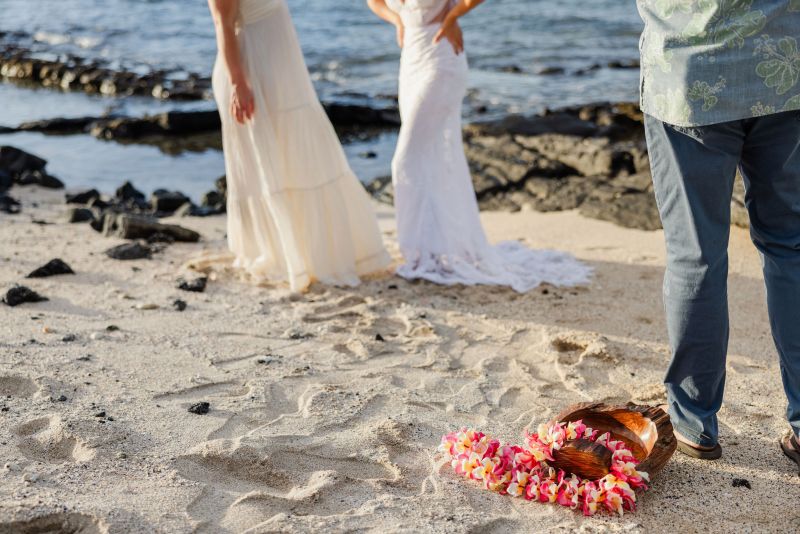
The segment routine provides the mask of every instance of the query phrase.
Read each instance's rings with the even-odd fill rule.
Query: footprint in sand
[[[339,320],[351,321],[362,317],[363,313],[359,310],[354,309],[366,305],[366,300],[361,297],[355,295],[351,295],[340,299],[335,303],[318,306],[311,311],[313,312],[303,315],[302,320],[307,323],[316,323]]]
[[[0,523],[0,534],[105,534],[109,533],[109,527],[103,520],[91,515],[73,512],[60,512],[40,516],[30,519]]]
[[[33,420],[23,424],[16,428],[14,432],[19,438],[18,447],[23,454],[31,459],[50,463],[73,462],[87,462],[95,457],[96,451],[68,432],[65,426],[58,416],[53,415]]]
[[[284,514],[325,516],[344,513],[357,508],[375,496],[375,484],[394,482],[398,475],[395,471],[374,461],[354,455],[352,451],[340,450],[327,443],[314,444],[310,438],[288,437],[272,440],[268,446],[246,444],[239,440],[217,440],[204,443],[176,461],[177,471],[186,478],[206,484],[205,489],[188,508],[189,513],[200,522],[197,532],[241,532],[254,527],[268,528],[271,520],[278,521]]]
[[[29,398],[38,392],[39,388],[33,380],[24,377],[14,376],[0,376],[0,397],[14,397]]]
[[[585,399],[610,403],[633,401],[648,404],[661,402],[664,397],[662,377],[666,364],[665,357],[653,347],[642,343],[632,344],[613,341],[597,333],[568,332],[556,335],[550,339],[550,346],[556,351],[555,366],[565,387]]]
[[[590,390],[592,384],[607,384],[609,380],[609,372],[618,364],[618,357],[611,350],[608,339],[598,334],[572,332],[556,334],[550,340],[550,345],[556,352],[555,367],[564,385],[571,391],[589,400],[593,397]]]

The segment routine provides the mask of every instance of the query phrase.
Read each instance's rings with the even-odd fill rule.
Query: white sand
[[[184,261],[206,251],[222,251],[225,217],[176,221],[200,231],[207,240],[201,245],[174,244],[151,260],[124,262],[108,259],[102,251],[118,243],[93,232],[87,225],[34,225],[30,218],[60,221],[62,193],[17,189],[26,211],[16,216],[0,215],[0,289],[19,281],[51,298],[49,302],[0,308],[0,409],[0,494],[0,532],[44,532],[48,524],[62,525],[65,532],[421,531],[442,532],[629,531],[788,531],[800,524],[800,478],[795,467],[778,451],[777,439],[785,430],[785,401],[767,320],[759,262],[745,232],[734,228],[731,246],[731,293],[732,333],[726,405],[720,415],[724,459],[709,464],[675,455],[631,516],[585,518],[570,510],[494,495],[440,467],[433,456],[441,434],[466,424],[517,442],[526,427],[546,420],[568,404],[585,401],[658,403],[664,399],[661,379],[668,359],[660,291],[664,263],[663,234],[622,229],[570,213],[485,213],[483,218],[492,239],[523,239],[532,246],[566,249],[597,268],[592,285],[581,289],[541,288],[523,296],[499,288],[446,288],[387,277],[367,282],[356,290],[318,287],[303,296],[244,284],[221,272],[202,295],[174,289]],[[67,261],[78,275],[24,281],[27,273],[55,256]],[[381,225],[394,250],[392,213],[381,207]],[[212,403],[209,415],[193,415],[186,408],[199,400]],[[580,349],[558,353],[552,342],[566,339]],[[748,478],[753,490],[732,487],[733,478]],[[176,297],[189,302],[183,314],[170,307]],[[75,342],[61,341],[66,334],[78,336]],[[94,417],[101,410],[114,421]]]

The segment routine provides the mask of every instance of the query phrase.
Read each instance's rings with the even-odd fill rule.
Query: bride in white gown
[[[467,85],[468,68],[458,19],[484,0],[366,0],[372,11],[397,28],[398,44],[402,47],[399,81],[399,100],[402,124],[392,168],[399,246],[406,262],[398,270],[398,274],[409,279],[419,278],[442,284],[481,284],[509,286],[518,292],[525,292],[543,283],[558,285],[575,285],[587,282],[592,270],[566,253],[548,250],[531,250],[516,242],[503,242],[493,246],[488,243],[480,221],[478,207],[462,142],[461,111]]]
[[[293,290],[302,290],[315,280],[334,285],[356,285],[362,275],[383,269],[390,263],[368,195],[349,167],[344,152],[313,88],[285,0],[208,0],[215,22],[219,52],[213,75],[213,86],[222,121],[228,192],[228,243],[237,267],[244,269],[259,281],[287,281]]]

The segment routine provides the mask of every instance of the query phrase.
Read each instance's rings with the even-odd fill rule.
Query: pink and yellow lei
[[[601,435],[579,421],[567,423],[542,424],[534,434],[526,434],[524,446],[504,444],[478,431],[466,428],[443,436],[439,451],[446,456],[457,474],[481,482],[486,489],[543,503],[556,503],[574,509],[580,508],[585,515],[592,516],[600,509],[623,515],[624,510],[635,510],[636,490],[647,490],[648,474],[637,470],[638,461],[622,441],[613,440],[608,432]],[[612,462],[608,474],[597,480],[587,480],[554,468],[547,463],[554,461],[553,454],[568,442],[577,439],[586,439],[602,445],[612,451]]]

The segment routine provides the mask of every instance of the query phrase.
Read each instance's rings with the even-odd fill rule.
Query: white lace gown
[[[222,120],[228,191],[228,245],[235,258],[235,266],[246,270],[259,281],[288,282],[293,290],[302,290],[315,280],[334,285],[357,285],[360,276],[383,269],[390,263],[368,195],[350,168],[338,139],[315,93],[285,0],[241,0],[237,33],[247,75],[255,96],[255,117],[244,125],[236,123],[230,112],[232,87],[222,59],[218,56],[213,75],[213,87]]]
[[[405,262],[398,270],[398,274],[409,279],[423,279],[442,284],[480,284],[508,286],[521,293],[545,283],[561,286],[587,283],[592,270],[568,254],[550,250],[532,250],[512,241],[489,245],[480,221],[478,207],[462,142],[461,109],[467,86],[468,70],[466,54],[456,55],[450,43],[444,40],[435,46],[432,41],[440,25],[431,23],[453,0],[388,0],[389,7],[401,15],[405,28],[405,38],[401,58],[399,80],[399,100],[402,123],[392,169],[399,243]]]

